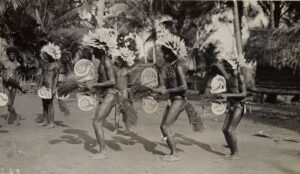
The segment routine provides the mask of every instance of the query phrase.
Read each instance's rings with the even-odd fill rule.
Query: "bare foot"
[[[100,152],[102,153],[97,153],[89,156],[89,159],[92,160],[100,160],[109,158],[108,154],[105,152]]]
[[[14,124],[15,126],[19,126],[20,124],[20,120],[18,119],[16,120],[15,120]]]
[[[47,126],[48,124],[48,123],[44,121],[45,122],[43,122],[37,125],[40,126]]]
[[[129,130],[125,130],[124,135],[130,135],[130,131]]]
[[[54,128],[55,126],[55,124],[54,123],[51,123],[46,127],[50,129],[50,128]]]
[[[113,131],[112,134],[117,135],[115,134],[119,134],[119,130],[117,129]]]
[[[223,159],[230,160],[240,160],[240,157],[237,155],[227,155],[223,157],[225,158]]]
[[[161,160],[170,162],[174,161],[178,161],[181,159],[177,156],[179,155],[164,155],[166,156],[162,156],[161,159]]]

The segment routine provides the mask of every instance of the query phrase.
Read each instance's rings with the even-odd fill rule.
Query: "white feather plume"
[[[177,58],[182,60],[186,58],[187,56],[187,51],[184,40],[177,36],[170,33],[170,32],[166,32],[158,38],[157,43],[162,45],[171,50],[177,57]]]
[[[111,55],[114,48],[115,49],[117,47],[116,36],[116,34],[114,30],[105,28],[100,28],[93,31],[89,31],[89,33],[84,36],[82,40],[82,44],[85,46],[88,46],[104,50],[107,54]]]
[[[43,46],[41,50],[41,54],[46,53],[52,57],[53,59],[57,60],[61,58],[61,51],[59,46],[55,45],[52,43],[48,43],[47,45]],[[43,57],[42,55],[41,57]]]
[[[136,33],[130,33],[125,36],[124,35],[124,39],[119,40],[118,50],[114,52],[113,57],[113,61],[116,62],[121,61],[119,60],[126,62],[126,63],[129,67],[134,65],[135,62],[139,57],[141,53],[139,52],[141,52],[140,47],[143,45],[137,45],[142,43],[137,42],[136,37],[137,36]]]

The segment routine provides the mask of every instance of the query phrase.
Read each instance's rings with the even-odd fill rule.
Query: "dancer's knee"
[[[101,124],[102,126],[102,122],[104,122],[98,119],[94,119],[93,122],[93,127],[96,128],[98,128]]]
[[[223,129],[223,131],[224,135],[231,136],[235,136],[235,133],[233,129],[229,128],[225,129]]]
[[[168,134],[169,130],[169,127],[165,124],[161,124],[160,128],[163,134],[166,134],[164,135]]]
[[[13,112],[14,110],[14,108],[12,104],[9,104],[7,105],[8,109],[9,112]]]
[[[93,124],[92,122],[94,128],[97,129],[98,129],[99,124],[100,125],[99,121],[95,120],[93,120]]]
[[[222,131],[224,135],[228,136],[230,133],[229,134],[229,129],[227,128],[223,128]]]

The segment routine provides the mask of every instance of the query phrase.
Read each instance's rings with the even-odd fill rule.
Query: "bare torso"
[[[243,82],[240,79],[241,74],[237,74],[235,75],[230,75],[230,77],[226,82],[227,88],[227,92],[234,94],[238,94],[243,92],[242,85]],[[238,102],[244,100],[244,98],[228,97],[228,100],[234,102]]]
[[[109,74],[108,75],[108,70],[106,66],[105,65],[105,61],[111,61],[107,58],[103,58],[105,59],[101,60],[98,68],[98,81],[96,82],[101,83],[111,80]],[[100,89],[103,93],[107,92],[114,91],[115,87],[115,85],[111,85],[109,86],[101,87]],[[112,75],[115,77],[115,74]],[[112,68],[114,67],[110,67],[108,68]]]
[[[17,68],[21,65],[19,63],[15,61],[13,62],[9,60],[8,60],[4,62],[3,61],[4,71],[4,75],[9,77],[13,79],[17,79],[17,70],[16,72]]]
[[[54,86],[54,82],[56,77],[57,76],[59,71],[59,67],[58,63],[54,62],[52,63],[45,63],[43,67],[43,74],[42,85],[53,90]]]
[[[172,65],[168,68],[167,69],[165,83],[166,89],[170,89],[178,87],[182,85],[180,79],[180,74],[178,74],[176,69],[178,65],[178,63],[174,63],[176,64]],[[170,99],[175,98],[181,97],[180,98],[187,96],[186,95],[186,91],[181,91],[183,92],[175,92],[169,93],[169,95]]]
[[[117,69],[116,74],[117,74],[116,77],[116,88],[120,91],[121,91],[128,88],[128,80],[127,69],[125,68],[120,68],[122,69]]]

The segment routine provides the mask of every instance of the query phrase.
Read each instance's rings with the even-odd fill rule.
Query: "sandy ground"
[[[92,128],[91,121],[94,112],[84,112],[77,109],[76,102],[72,101],[67,103],[71,109],[71,117],[66,117],[56,109],[56,121],[57,125],[54,130],[36,126],[35,120],[41,113],[41,101],[35,96],[17,96],[16,105],[17,111],[21,114],[23,119],[20,126],[5,126],[0,129],[0,174],[16,173],[23,174],[114,174],[118,173],[127,174],[270,174],[300,174],[300,146],[299,115],[294,113],[293,117],[298,119],[278,119],[272,122],[268,121],[273,114],[281,114],[276,107],[263,109],[258,105],[253,106],[252,114],[245,116],[237,130],[237,134],[241,160],[237,161],[224,160],[222,156],[229,153],[228,149],[224,147],[225,141],[221,129],[224,116],[213,116],[209,114],[205,114],[207,129],[202,133],[194,133],[184,112],[173,127],[178,142],[177,146],[181,160],[177,162],[162,162],[159,157],[169,152],[165,143],[160,140],[161,134],[159,128],[162,113],[166,103],[162,102],[158,111],[153,115],[145,114],[141,109],[140,103],[135,103],[139,116],[138,125],[132,129],[133,133],[129,136],[112,134],[113,128],[113,113],[105,124],[105,133],[107,141],[108,151],[110,155],[110,159],[93,161],[88,159],[89,155],[96,152],[98,148]],[[261,131],[274,137],[274,139],[255,136],[256,131]],[[5,108],[1,108],[1,113],[5,114]]]

